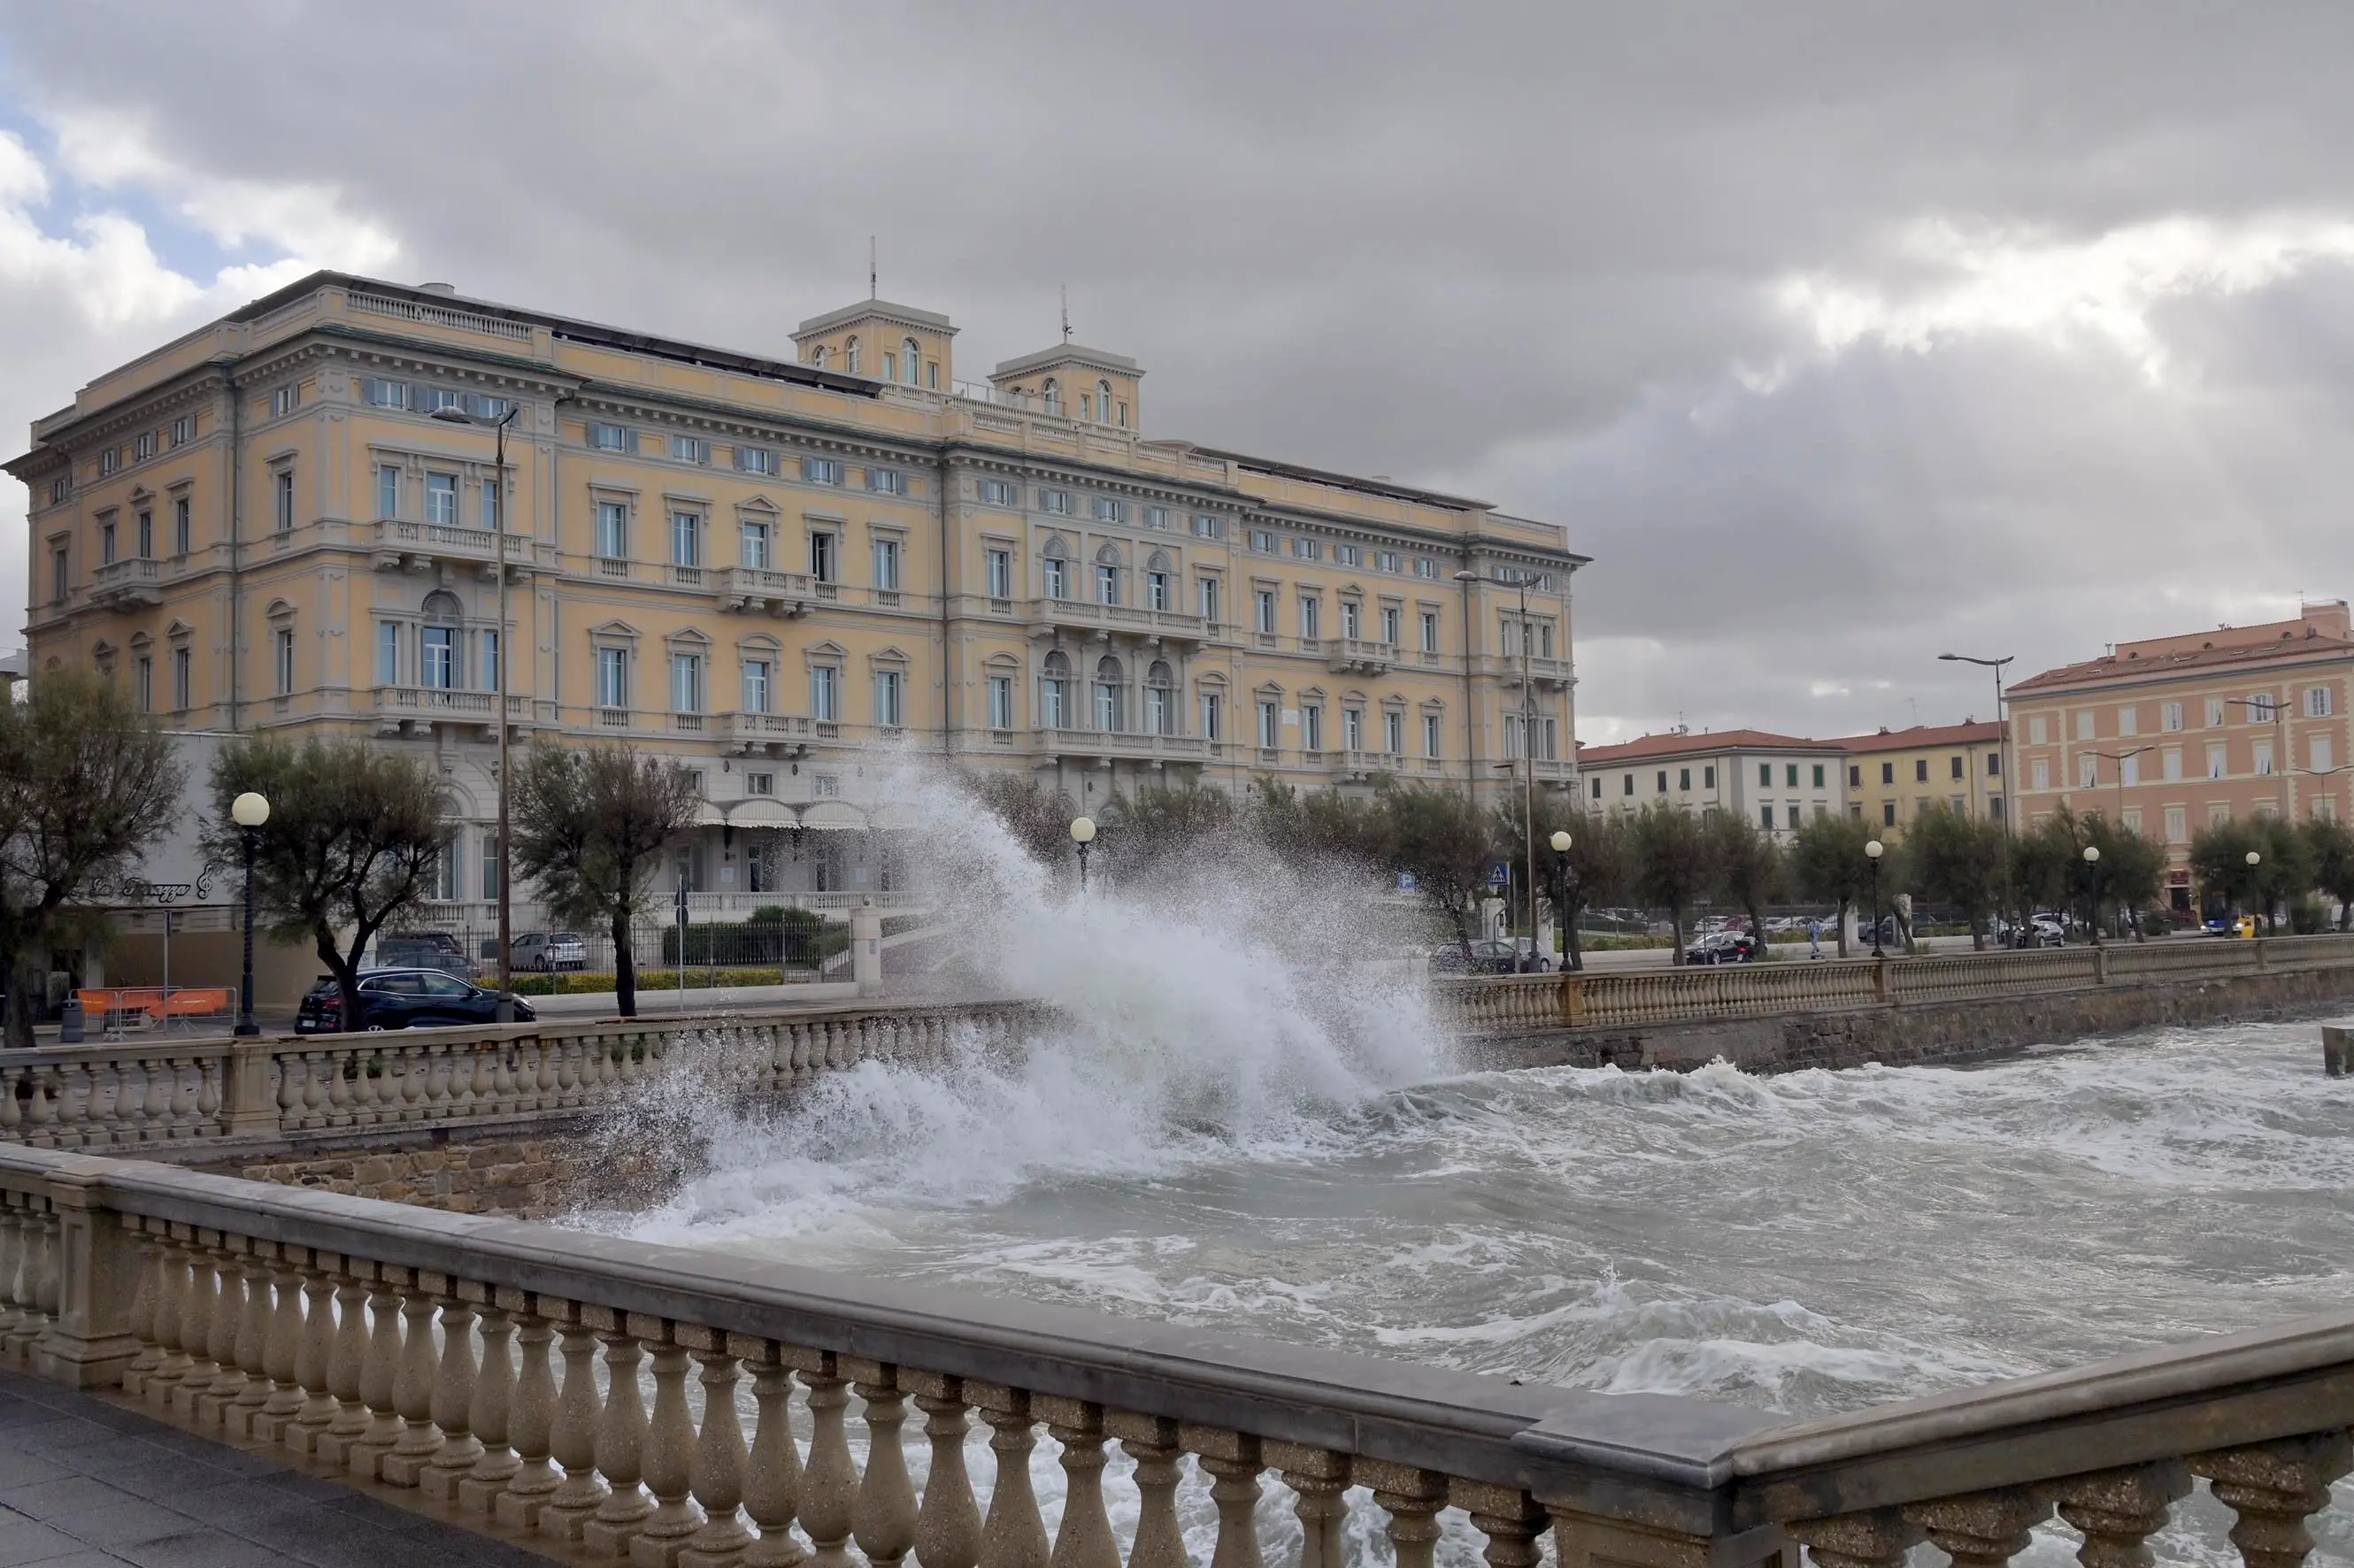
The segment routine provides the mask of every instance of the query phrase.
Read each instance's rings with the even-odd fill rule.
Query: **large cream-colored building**
[[[2192,898],[2188,847],[2200,830],[2235,818],[2277,815],[2290,820],[2346,815],[2348,764],[2354,763],[2354,625],[2345,601],[2306,604],[2296,620],[2122,642],[2098,658],[2041,673],[2011,687],[2009,720],[2020,821],[2031,824],[2065,805],[2077,813],[2115,813],[2120,822],[2167,846],[2171,903],[2187,910]]]
[[[1783,842],[1808,821],[1843,813],[1843,754],[1839,741],[1818,741],[1749,729],[1716,732],[1672,731],[1616,745],[1579,748],[1579,764],[1588,787],[1587,809],[1611,814],[1638,811],[1659,801],[1689,810],[1725,810],[1746,819]]]
[[[1941,804],[1963,816],[2003,820],[2005,789],[2002,768],[2002,726],[1967,718],[1960,725],[1912,726],[1846,737],[1836,743],[1846,752],[1848,811],[1882,827],[1908,826],[1934,804]]]
[[[6,467],[30,488],[30,669],[96,664],[179,730],[362,733],[436,758],[461,822],[440,890],[451,919],[478,919],[489,894],[496,657],[510,644],[510,735],[631,740],[698,769],[708,808],[675,873],[722,908],[874,888],[890,873],[870,833],[878,818],[880,777],[904,756],[1035,773],[1087,810],[1145,783],[1360,785],[1388,776],[1508,789],[1500,765],[1533,747],[1541,779],[1572,783],[1571,554],[1562,527],[1505,515],[1484,502],[1143,435],[1140,368],[1127,357],[1066,343],[1000,365],[981,386],[957,380],[947,317],[874,299],[805,322],[790,359],[703,346],[414,287],[321,272],[101,376],[34,427],[31,449]],[[502,487],[491,425],[512,412]],[[511,592],[505,626],[495,616],[501,559]]]

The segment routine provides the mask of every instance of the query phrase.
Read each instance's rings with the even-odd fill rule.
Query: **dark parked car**
[[[1684,958],[1686,964],[1714,964],[1755,961],[1762,945],[1747,932],[1725,930],[1716,932],[1694,941],[1686,948]]]
[[[1470,942],[1470,959],[1467,968],[1462,944],[1450,942],[1432,950],[1429,962],[1431,969],[1437,973],[1510,974],[1518,972],[1522,950],[1518,944],[1499,939],[1488,939]]]
[[[387,1030],[493,1022],[495,1018],[496,994],[436,969],[407,968],[363,971],[359,982],[366,1029]],[[295,1026],[297,1033],[335,1033],[342,1028],[342,995],[333,977],[323,977],[301,1002]],[[526,1001],[517,997],[513,1006],[515,1022],[535,1022],[535,1015]]]

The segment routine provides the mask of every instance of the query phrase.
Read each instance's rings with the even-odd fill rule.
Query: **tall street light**
[[[1532,807],[1534,776],[1533,729],[1533,692],[1530,663],[1530,638],[1527,593],[1533,574],[1523,569],[1516,572],[1514,583],[1519,595],[1519,634],[1522,695],[1521,745],[1523,777],[1523,820],[1527,906],[1531,931],[1530,968],[1534,969],[1536,938],[1536,867]],[[1479,582],[1478,574],[1467,569],[1454,574],[1456,580],[1468,584]]]
[[[1939,661],[1967,662],[1992,670],[1997,706],[1997,721],[1999,727],[1999,766],[2004,776],[2005,808],[2002,821],[2007,838],[2010,831],[2010,818],[2016,808],[2012,779],[2002,671],[2016,656],[2007,656],[1992,659],[1946,652],[1938,655]]]
[[[508,683],[509,647],[507,531],[505,522],[507,493],[504,447],[507,429],[521,412],[518,403],[495,421],[482,419],[452,406],[435,410],[431,417],[443,422],[470,425],[493,424],[495,434],[494,516],[490,519],[497,571],[497,617],[494,702],[497,727],[496,927],[498,989],[494,1017],[500,1024],[514,1022],[514,1003],[511,985],[510,809]],[[682,975],[684,953],[681,950]]]
[[[1872,874],[1872,921],[1873,941],[1872,956],[1877,959],[1884,959],[1882,939],[1881,894],[1880,885],[1881,863],[1885,846],[1879,839],[1867,841],[1864,851],[1871,863]]]
[[[1574,842],[1571,833],[1564,830],[1557,830],[1550,835],[1550,846],[1555,853],[1558,892],[1555,898],[1556,916],[1564,926],[1564,962],[1565,968],[1582,969],[1582,957],[1578,948],[1575,920],[1571,911],[1570,893],[1575,872],[1568,855]]]
[[[1068,830],[1070,836],[1076,846],[1080,893],[1084,896],[1087,884],[1088,849],[1097,833],[1097,823],[1090,818],[1084,815],[1073,819]]]
[[[260,1032],[253,1014],[253,990],[254,871],[257,832],[268,821],[270,808],[265,797],[255,791],[245,791],[234,799],[231,809],[232,819],[241,832],[244,863],[244,930],[242,986],[240,992],[240,1017],[232,1033],[239,1036],[256,1036]]]
[[[2083,851],[2083,858],[2088,868],[2090,886],[2092,945],[2097,948],[2102,945],[2099,917],[2100,893],[2099,886],[2099,864],[2101,851],[2097,845],[2087,844]]]
[[[2245,863],[2252,871],[2252,892],[2262,891],[2253,886],[2255,871],[2262,863],[2262,855],[2258,851],[2251,850],[2245,853]],[[2264,900],[2264,917],[2268,924],[2270,919],[2270,900],[2268,895]]]
[[[2243,707],[2263,716],[2275,726],[2276,748],[2274,765],[2281,777],[2281,821],[2290,823],[2293,820],[2289,793],[2291,761],[2289,755],[2289,738],[2285,726],[2286,703],[2267,697],[2249,698],[2225,697],[2219,699],[2223,703]]]
[[[2114,761],[2117,771],[2116,789],[2117,795],[2117,823],[2121,828],[2124,810],[2124,764],[2128,759],[2154,749],[2151,746],[2142,746],[2117,753],[2089,751],[2081,754]]]

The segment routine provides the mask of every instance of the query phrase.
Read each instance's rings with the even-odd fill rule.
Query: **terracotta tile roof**
[[[2120,681],[2158,679],[2178,673],[2334,658],[2354,658],[2354,641],[2317,635],[2260,643],[2139,655],[2112,655],[2049,670],[2009,685],[2011,694],[2062,690]]]
[[[1699,754],[1762,750],[1838,753],[1840,743],[1789,736],[1752,729],[1736,729],[1728,731],[1674,733],[1644,736],[1633,741],[1605,747],[1581,747],[1578,751],[1579,767],[1591,767]]]
[[[1977,744],[1993,744],[2001,740],[2002,726],[1992,722],[1975,722],[1945,726],[1915,726],[1901,730],[1885,730],[1847,737],[1833,743],[1852,754],[1859,754]]]

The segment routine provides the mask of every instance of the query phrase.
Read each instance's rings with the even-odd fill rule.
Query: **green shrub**
[[[2308,898],[2295,904],[2290,910],[2290,928],[2293,934],[2310,935],[2325,933],[2330,928],[2329,915],[2317,901]]]

